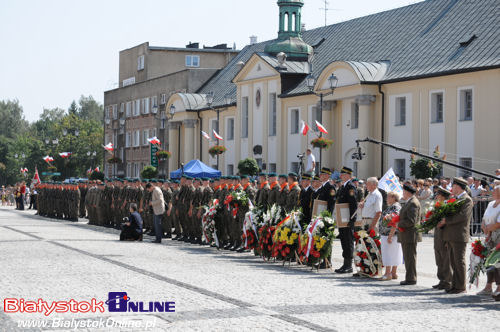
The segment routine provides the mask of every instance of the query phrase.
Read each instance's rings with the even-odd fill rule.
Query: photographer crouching
[[[130,215],[128,218],[124,218],[125,223],[122,223],[122,231],[120,234],[120,241],[142,241],[143,225],[143,221],[141,215],[137,211],[137,204],[131,202],[129,212],[130,210]]]

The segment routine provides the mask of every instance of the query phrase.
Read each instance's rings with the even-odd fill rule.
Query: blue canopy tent
[[[202,177],[215,178],[221,176],[221,171],[216,170],[208,166],[199,160],[192,160],[186,164],[183,169],[181,168],[170,173],[170,178],[177,179],[181,177],[184,170],[184,174],[193,177]]]

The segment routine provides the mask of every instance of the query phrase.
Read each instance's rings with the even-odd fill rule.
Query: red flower
[[[426,220],[427,219],[433,214],[433,211],[431,210],[427,212],[425,216]]]
[[[447,200],[447,203],[452,203],[456,201],[456,199],[454,198],[450,198],[452,199]]]
[[[399,232],[403,232],[406,230],[404,228],[398,227]]]
[[[437,203],[436,201],[435,207],[440,207],[441,206],[441,202],[439,200]]]
[[[375,229],[371,229],[369,232],[370,237],[372,237],[376,236],[376,234],[374,230]]]
[[[500,243],[498,245],[497,243],[496,249],[495,247],[496,251],[500,251]]]
[[[360,238],[357,232],[355,232],[354,235],[355,239],[358,240]]]

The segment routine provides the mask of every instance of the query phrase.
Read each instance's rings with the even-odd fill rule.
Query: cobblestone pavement
[[[474,295],[475,287],[464,295],[446,295],[429,287],[436,283],[432,239],[427,236],[418,248],[418,285],[402,287],[395,281],[385,282],[354,278],[349,275],[336,275],[330,270],[311,271],[308,267],[265,262],[250,253],[241,254],[167,240],[160,245],[144,242],[119,242],[116,230],[88,225],[86,220],[75,222],[58,221],[35,216],[33,211],[16,211],[6,207],[0,207],[0,250],[1,254],[0,285],[0,331],[75,330],[48,325],[44,327],[23,328],[18,325],[29,321],[52,323],[56,317],[66,324],[83,323],[90,319],[97,324],[138,324],[132,327],[86,328],[78,331],[144,331],[147,324],[154,324],[152,331],[174,330],[193,331],[360,331],[384,329],[390,331],[441,331],[445,330],[468,331],[491,330],[500,322],[500,305],[491,299]],[[175,301],[175,313],[84,313],[70,313],[52,314],[48,318],[38,313],[4,313],[4,300],[9,297],[35,300],[56,301],[67,300],[88,301],[95,297],[98,301],[106,301],[110,291],[125,291],[132,301]],[[334,241],[334,267],[340,265],[341,254],[339,241]],[[401,268],[399,275],[401,280],[405,271]]]

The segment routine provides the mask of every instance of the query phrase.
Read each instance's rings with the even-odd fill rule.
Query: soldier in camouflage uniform
[[[300,194],[301,190],[299,185],[297,181],[298,181],[298,177],[296,173],[292,172],[288,174],[288,184],[289,190],[286,201],[285,208],[286,212],[289,213],[300,206]]]
[[[182,230],[177,213],[178,209],[177,208],[178,201],[180,189],[178,180],[172,180],[171,184],[170,182],[170,187],[172,191],[172,201],[170,202],[169,211],[167,211],[167,217],[171,217],[170,218],[174,227],[174,234],[177,236],[173,239],[178,240],[182,235]]]
[[[85,206],[85,202],[87,190],[88,190],[87,185],[86,183],[81,183],[79,184],[80,196],[79,217],[81,218],[85,218],[87,216]]]
[[[260,173],[259,176],[259,188],[256,195],[256,204],[261,207],[266,208],[268,207],[268,199],[269,195],[270,187],[268,183],[267,178],[265,173]]]
[[[269,183],[270,189],[268,197],[268,205],[271,206],[274,204],[278,204],[280,193],[280,187],[279,183],[277,179],[277,175],[274,173],[269,173]]]
[[[287,175],[283,174],[280,174],[279,177],[280,192],[278,200],[278,205],[282,208],[282,212],[286,210],[286,203],[289,191],[287,180]]]
[[[192,211],[191,222],[191,226],[194,239],[193,242],[197,244],[202,244],[202,234],[201,219],[202,203],[203,193],[203,189],[201,185],[201,178],[195,178],[193,183],[194,189],[192,196],[191,207]]]
[[[203,207],[207,207],[211,205],[213,198],[214,190],[210,187],[210,183],[208,178],[202,178],[202,193],[201,206]],[[201,208],[199,212],[199,225],[202,232],[203,234],[202,223],[201,221],[203,214],[207,211],[203,208]],[[204,242],[202,243],[204,244],[208,244],[210,243]]]
[[[172,192],[169,186],[169,185],[168,181],[165,181],[161,180],[163,181],[162,186],[162,191],[164,199],[165,207],[165,211],[164,216],[162,219],[162,228],[165,233],[166,233],[164,237],[167,238],[171,238],[172,236],[172,219],[171,219],[169,214],[172,198]]]

